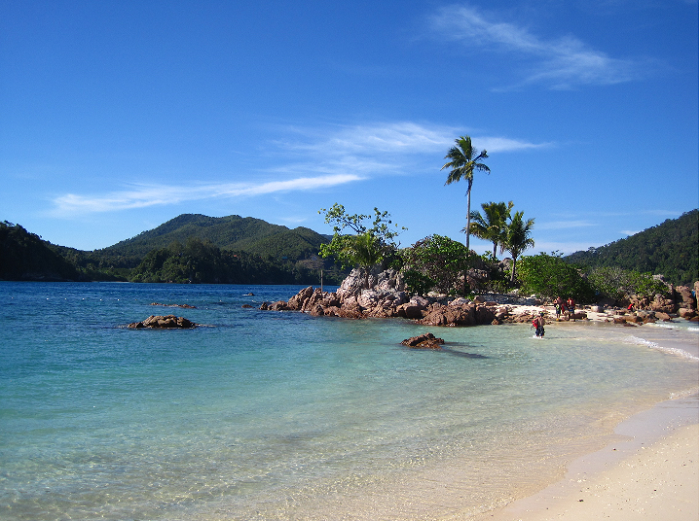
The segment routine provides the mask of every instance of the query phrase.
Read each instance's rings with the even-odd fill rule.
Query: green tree
[[[471,223],[470,233],[481,239],[490,241],[494,244],[493,251],[493,258],[495,261],[498,246],[503,244],[506,235],[507,221],[510,216],[510,212],[513,207],[513,201],[507,203],[503,202],[495,203],[497,202],[482,203],[482,209],[485,211],[483,217],[479,211],[474,211],[470,213]]]
[[[594,291],[586,277],[584,277],[579,269],[563,260],[560,252],[552,252],[550,256],[544,252],[534,256],[522,257],[518,267],[518,277],[522,283],[521,289],[529,293],[535,293],[547,298],[564,297],[571,296],[578,301],[585,302],[591,301],[594,296]]]
[[[471,138],[468,136],[463,136],[455,140],[456,145],[450,149],[444,159],[450,160],[442,166],[441,170],[448,168],[450,169],[445,185],[448,185],[463,179],[468,182],[467,194],[467,223],[465,228],[466,234],[466,246],[468,252],[469,250],[469,241],[471,229],[470,222],[471,218],[470,213],[471,192],[475,170],[490,173],[489,167],[480,161],[484,159],[488,158],[487,151],[483,150],[478,154],[472,146]]]
[[[325,223],[333,225],[334,236],[329,243],[321,245],[319,254],[324,258],[333,257],[344,267],[359,266],[363,271],[366,287],[369,288],[369,278],[372,268],[386,259],[397,249],[393,239],[406,228],[399,229],[397,224],[393,224],[387,211],[381,212],[374,207],[374,215],[354,214],[348,214],[343,205],[336,203],[329,209],[322,209],[318,212],[325,215]],[[347,229],[351,230],[355,235],[340,234]],[[365,222],[372,218],[371,226]]]
[[[469,256],[466,247],[460,243],[448,237],[437,235],[432,235],[416,243],[411,247],[401,251],[404,264],[404,277],[411,291],[415,293],[426,293],[432,289],[444,294],[454,291],[458,285],[460,274],[469,268]]]
[[[503,248],[511,254],[512,260],[511,283],[515,283],[517,258],[528,248],[535,246],[535,241],[530,237],[532,229],[534,226],[534,218],[527,221],[523,221],[523,212],[516,212],[510,220],[507,227]]]
[[[617,267],[600,267],[591,269],[588,274],[588,278],[595,291],[600,295],[611,298],[618,301],[629,298],[634,295],[645,297],[652,297],[656,294],[668,294],[668,287],[662,282],[653,278],[651,274],[646,274],[640,273],[634,270],[627,270]]]

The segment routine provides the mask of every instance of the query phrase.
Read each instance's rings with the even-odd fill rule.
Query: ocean
[[[317,317],[295,312],[258,311],[261,302],[291,298],[302,287],[276,286],[0,282],[0,520],[417,520],[465,518],[493,509],[561,477],[567,462],[614,440],[613,427],[625,418],[665,400],[698,393],[698,359],[676,346],[698,341],[698,325],[685,322],[635,328],[581,323],[548,325],[545,340],[534,339],[529,325],[429,328],[398,319],[357,321]],[[171,313],[204,325],[193,330],[163,331],[126,329],[126,324]],[[429,331],[446,340],[444,351],[411,350],[399,344],[403,339]],[[162,307],[150,304],[190,304],[194,309]]]

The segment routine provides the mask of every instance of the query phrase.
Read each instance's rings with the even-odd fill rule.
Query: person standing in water
[[[536,327],[535,336],[540,338],[544,338],[545,331],[544,327],[545,323],[544,312],[540,312],[538,317],[535,320],[533,324]]]

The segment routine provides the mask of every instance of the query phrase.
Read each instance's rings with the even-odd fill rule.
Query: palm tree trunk
[[[516,266],[517,256],[513,255],[513,259],[511,275],[511,284],[514,284],[515,280],[515,274]]]
[[[470,185],[467,193],[468,201],[467,221],[466,232],[466,244],[467,252],[469,252],[470,226],[470,211],[471,189],[471,185]]]

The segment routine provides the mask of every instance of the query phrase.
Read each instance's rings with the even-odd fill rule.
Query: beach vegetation
[[[442,294],[454,293],[459,287],[462,276],[470,267],[473,260],[469,254],[466,246],[448,237],[435,234],[425,238],[417,242],[409,248],[401,249],[401,256],[403,263],[403,277],[411,293],[426,294],[432,290]]]
[[[398,247],[394,240],[405,228],[399,228],[397,224],[393,223],[387,211],[381,211],[375,207],[373,214],[349,214],[343,205],[335,203],[328,209],[321,209],[318,213],[324,215],[326,223],[332,225],[334,234],[330,242],[320,245],[319,255],[324,258],[332,258],[344,268],[353,267],[358,267],[362,270],[365,283],[365,287],[369,287],[369,279],[372,268],[386,260],[391,259]]]
[[[663,282],[653,277],[651,273],[641,273],[634,270],[628,270],[618,267],[599,267],[588,270],[587,277],[596,293],[600,296],[607,297],[619,301],[635,296],[652,298],[658,294],[667,296],[670,292],[669,287]]]
[[[470,213],[471,225],[470,233],[481,239],[489,241],[493,243],[493,250],[492,259],[496,260],[497,250],[500,245],[502,253],[506,237],[507,225],[511,210],[514,206],[512,200],[506,204],[505,202],[497,202],[482,203],[483,215],[478,211],[473,211]]]
[[[474,177],[474,173],[478,171],[487,173],[490,173],[490,168],[481,161],[488,158],[487,151],[483,149],[479,154],[473,146],[470,136],[463,136],[455,140],[455,146],[449,149],[445,157],[448,161],[441,168],[440,170],[449,169],[448,177],[444,185],[448,185],[463,180],[467,182],[467,216],[466,214],[467,223],[464,229],[466,236],[466,246],[468,252],[469,250],[469,239],[471,231],[471,193]]]
[[[528,294],[535,294],[548,299],[553,299],[560,296],[564,298],[571,297],[580,302],[590,302],[594,299],[595,291],[587,277],[576,267],[564,261],[561,253],[555,251],[550,254],[542,253],[532,256],[523,257],[518,264],[518,277],[521,282],[521,292]]]
[[[518,259],[526,249],[536,246],[531,236],[532,230],[534,226],[534,219],[530,219],[526,221],[523,218],[524,212],[516,212],[510,219],[506,228],[503,244],[503,249],[511,254],[512,261],[511,274],[511,284],[515,284],[516,278],[516,268]]]

